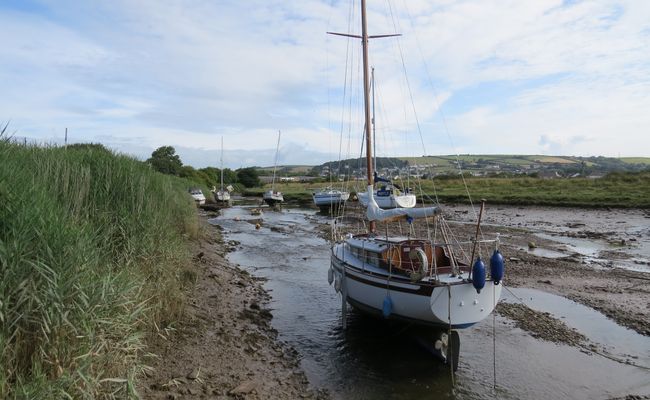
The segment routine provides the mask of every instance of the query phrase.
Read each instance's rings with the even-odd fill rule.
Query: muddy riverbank
[[[282,339],[294,345],[301,355],[301,365],[312,385],[327,389],[334,399],[403,399],[437,397],[463,399],[531,399],[542,398],[611,399],[629,394],[644,395],[650,393],[647,382],[650,359],[650,339],[618,324],[592,308],[546,291],[507,284],[502,297],[504,310],[461,332],[461,366],[452,381],[446,367],[433,358],[427,349],[430,332],[388,321],[374,320],[352,309],[346,314],[347,329],[341,329],[341,299],[327,283],[327,270],[329,266],[329,243],[322,239],[329,237],[331,218],[307,209],[264,210],[262,215],[254,214],[252,208],[243,206],[224,210],[223,215],[211,221],[222,226],[225,237],[240,244],[227,257],[254,275],[268,278],[263,287],[271,294],[272,323]],[[502,249],[508,258],[516,259],[515,249],[528,243],[526,235],[514,239],[510,231],[519,235],[525,228],[500,226],[497,230],[502,233]],[[461,240],[472,236],[476,227],[450,215],[447,219]],[[350,231],[363,230],[363,224],[357,226],[353,218],[346,218],[343,225]],[[409,228],[407,224],[388,228],[406,234]],[[486,239],[495,236],[487,223],[483,232]],[[540,237],[537,249],[544,249],[545,243]],[[482,257],[491,252],[491,248],[483,248]],[[585,263],[582,268],[602,268]],[[525,254],[539,259],[544,261],[538,254]],[[517,261],[508,259],[508,268]]]
[[[227,261],[225,256],[236,244],[223,242],[219,227],[206,223],[206,215],[202,215],[203,236],[194,249],[193,271],[196,283],[190,294],[184,318],[171,328],[157,332],[151,339],[147,350],[151,355],[148,360],[150,368],[140,382],[138,392],[145,399],[241,398],[252,399],[288,399],[305,398],[320,399],[329,397],[325,392],[313,390],[300,366],[297,352],[289,345],[278,340],[277,331],[270,326],[271,312],[267,307],[269,295],[261,286],[263,279],[255,277]]]
[[[168,332],[160,332],[150,351],[158,355],[150,363],[153,368],[139,388],[143,398],[326,398],[384,398],[399,399],[420,398],[437,394],[447,398],[467,399],[600,398],[604,399],[625,398],[626,394],[649,395],[647,381],[650,353],[647,336],[647,286],[636,284],[648,273],[595,263],[562,248],[546,230],[547,237],[527,228],[486,223],[483,228],[485,239],[501,232],[501,248],[507,259],[507,288],[496,315],[462,332],[461,367],[452,382],[447,367],[438,363],[418,344],[422,338],[417,330],[373,320],[353,311],[347,315],[348,330],[341,329],[340,299],[326,281],[329,260],[328,243],[317,236],[329,237],[331,219],[310,210],[290,209],[256,212],[250,207],[232,207],[210,222],[224,228],[207,227],[209,234],[195,249],[196,286],[184,321]],[[475,227],[452,209],[446,214],[460,237],[472,237]],[[550,259],[534,252],[549,249],[561,255]],[[345,220],[350,232],[358,228],[351,220]],[[389,227],[393,230],[405,232],[405,225]],[[610,300],[598,301],[603,295],[614,297]],[[644,337],[619,325],[632,327]],[[487,371],[494,364],[498,370]],[[493,389],[493,375],[498,389]]]

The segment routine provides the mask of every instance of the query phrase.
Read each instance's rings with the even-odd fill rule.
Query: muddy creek
[[[228,259],[255,275],[266,278],[265,288],[271,293],[272,324],[280,332],[280,339],[289,343],[300,353],[302,366],[313,386],[327,389],[334,399],[405,399],[428,398],[479,399],[539,399],[543,398],[608,399],[633,394],[650,395],[650,338],[618,325],[597,311],[563,297],[530,288],[510,288],[504,292],[503,301],[524,303],[533,310],[549,313],[588,338],[589,344],[598,350],[555,343],[537,338],[517,327],[507,318],[494,314],[473,327],[460,331],[461,347],[459,371],[452,377],[449,369],[432,356],[421,343],[428,341],[428,331],[372,319],[354,311],[349,312],[346,331],[341,328],[341,299],[326,282],[330,259],[330,244],[318,236],[319,225],[327,222],[327,218],[305,209],[265,210],[263,216],[252,216],[248,207],[232,207],[211,221],[223,227],[225,240],[239,243]],[[643,215],[624,219],[625,227],[618,236],[598,238],[603,247],[582,256],[599,265],[615,262],[632,269],[648,270],[648,219]],[[581,223],[561,216],[552,218],[553,210],[535,209],[534,213],[517,208],[501,208],[500,214],[509,213],[510,227],[531,226],[550,246],[535,249],[544,257],[581,253],[563,239],[582,239],[568,232],[591,231]],[[617,239],[619,244],[614,250],[618,256],[608,261],[609,248]],[[470,215],[461,208],[457,213],[461,222]],[[262,221],[259,229],[254,225],[260,217]]]

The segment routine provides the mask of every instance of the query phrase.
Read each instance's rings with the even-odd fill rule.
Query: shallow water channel
[[[328,389],[334,399],[409,399],[432,398],[471,399],[606,399],[632,394],[650,394],[650,339],[617,325],[597,312],[564,298],[529,289],[510,289],[504,297],[509,301],[523,301],[532,308],[551,313],[582,333],[616,359],[629,361],[644,368],[615,361],[594,353],[537,339],[517,328],[506,318],[491,316],[473,327],[460,331],[461,345],[460,366],[453,379],[449,369],[434,358],[420,343],[428,340],[428,333],[402,324],[393,324],[368,318],[354,311],[349,313],[347,330],[341,328],[341,299],[327,282],[329,263],[329,244],[317,236],[316,224],[327,220],[310,210],[286,209],[280,212],[265,211],[261,230],[245,220],[258,219],[244,207],[232,207],[212,221],[223,227],[225,239],[242,243],[228,258],[255,275],[269,279],[264,286],[271,293],[272,324],[280,332],[280,338],[295,347],[301,355],[302,365],[313,386]]]

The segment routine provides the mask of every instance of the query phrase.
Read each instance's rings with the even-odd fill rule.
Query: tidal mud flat
[[[503,252],[507,260],[507,287],[497,314],[462,333],[461,366],[453,384],[445,367],[437,363],[409,338],[409,331],[369,319],[353,311],[348,314],[348,330],[341,329],[340,299],[325,280],[329,262],[328,243],[318,237],[329,237],[330,219],[309,210],[289,209],[254,215],[249,208],[233,207],[211,222],[223,227],[211,239],[203,241],[196,250],[197,286],[187,310],[187,320],[159,339],[151,351],[159,355],[152,363],[154,369],[140,390],[144,398],[268,398],[402,399],[421,398],[437,393],[449,398],[474,399],[596,398],[600,399],[645,398],[650,394],[650,340],[647,335],[647,285],[639,284],[648,273],[613,265],[576,254],[546,230],[494,223],[489,207],[485,215],[483,233],[486,239],[500,231]],[[463,237],[473,236],[475,228],[471,221],[471,210],[448,207],[445,212]],[[492,388],[492,373],[487,370],[495,356],[498,362],[496,393]],[[600,300],[601,286],[625,292],[607,292],[614,299],[605,305]],[[636,252],[638,247],[610,247],[604,240],[605,252]],[[563,255],[552,259],[535,252],[547,249]],[[647,238],[642,231],[637,240],[643,243]],[[492,352],[492,331],[496,348]],[[644,251],[633,257],[644,258]],[[512,213],[523,213],[514,207]]]
[[[200,216],[204,233],[194,249],[194,260],[195,286],[190,293],[184,318],[171,328],[159,331],[150,341],[148,349],[150,356],[148,363],[151,367],[140,382],[138,391],[143,399],[269,399],[321,399],[328,398],[327,393],[310,388],[307,378],[299,365],[298,354],[294,348],[278,339],[277,331],[270,325],[272,315],[267,306],[270,295],[261,287],[264,279],[256,277],[230,263],[225,257],[238,243],[224,242],[219,227],[206,223],[207,215]]]
[[[619,324],[646,336],[650,336],[650,210],[581,209],[538,207],[515,207],[493,206],[486,214],[483,227],[484,235],[490,236],[500,232],[503,244],[503,251],[508,262],[507,281],[509,286],[537,289],[565,297],[599,311]],[[472,211],[464,207],[456,207],[450,211],[457,221],[470,222]]]

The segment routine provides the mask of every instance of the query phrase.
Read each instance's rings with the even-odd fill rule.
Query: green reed
[[[143,367],[143,335],[155,327],[167,324],[177,317],[183,304],[182,281],[189,257],[186,239],[198,235],[198,224],[193,202],[186,193],[187,182],[157,173],[144,164],[128,157],[114,154],[98,146],[73,148],[26,146],[13,143],[0,136],[0,398],[121,398],[134,396],[133,383]]]

